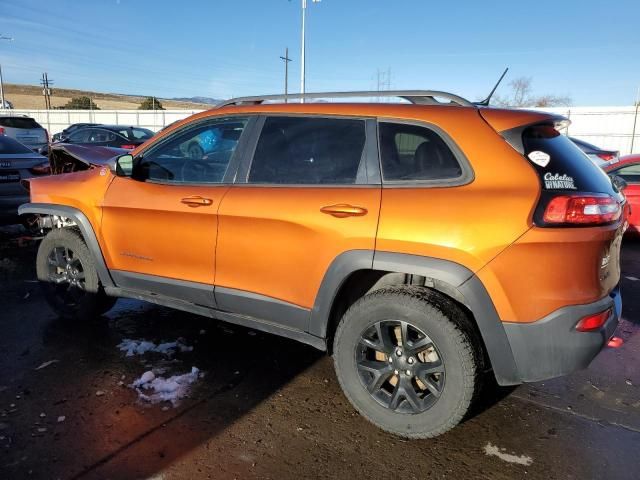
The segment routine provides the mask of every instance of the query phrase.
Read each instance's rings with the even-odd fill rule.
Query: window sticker
[[[546,167],[550,161],[550,155],[544,152],[540,151],[533,151],[528,154],[528,157],[533,163],[542,167]]]
[[[545,188],[553,190],[577,190],[576,186],[575,186],[573,177],[571,177],[565,174],[554,174],[549,172],[544,175]]]

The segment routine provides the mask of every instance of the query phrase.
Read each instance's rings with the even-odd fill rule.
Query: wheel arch
[[[80,210],[74,207],[62,205],[39,203],[28,203],[20,206],[18,210],[19,215],[32,214],[37,214],[41,216],[58,216],[70,219],[74,222],[78,229],[90,252],[96,263],[96,268],[101,284],[106,287],[111,287],[115,286],[111,277],[105,261],[93,227],[86,215]]]
[[[342,314],[359,298],[371,291],[385,286],[402,284],[423,286],[437,291],[454,301],[467,312],[479,332],[487,356],[499,384],[510,385],[521,383],[511,348],[502,323],[487,291],[481,281],[467,268],[454,262],[435,258],[406,254],[368,250],[353,250],[344,253],[335,258],[324,277],[311,312],[309,333],[327,340],[327,346],[330,351],[333,334]]]

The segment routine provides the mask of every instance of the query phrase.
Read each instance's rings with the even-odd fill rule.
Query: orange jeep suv
[[[31,202],[20,207],[21,214],[37,214],[45,235],[37,253],[37,273],[51,306],[62,317],[85,320],[110,310],[117,297],[135,298],[280,335],[332,353],[338,378],[347,397],[361,414],[382,429],[404,437],[423,438],[439,435],[456,425],[467,413],[484,374],[490,372],[502,386],[543,380],[586,368],[615,332],[621,310],[619,253],[628,210],[624,198],[606,175],[558,130],[567,120],[549,113],[483,107],[443,91],[384,92],[403,99],[396,103],[283,103],[280,96],[238,98],[174,124],[129,154],[118,157],[110,165],[30,181]],[[380,96],[380,91],[304,95],[305,99]]]

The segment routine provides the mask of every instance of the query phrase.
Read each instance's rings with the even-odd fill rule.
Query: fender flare
[[[115,287],[105,261],[93,227],[86,215],[76,208],[64,205],[40,203],[28,203],[20,206],[18,210],[19,215],[29,214],[56,215],[72,219],[77,225],[84,239],[86,244],[96,263],[96,270],[101,283],[105,287]]]
[[[513,385],[521,383],[514,357],[504,326],[486,289],[478,277],[470,270],[455,262],[429,257],[407,254],[366,250],[351,250],[338,255],[331,264],[324,277],[311,312],[309,327],[309,333],[326,339],[330,314],[333,303],[340,289],[349,276],[356,271],[368,269],[424,276],[430,280],[429,286],[461,302],[472,312],[486,348],[497,382],[501,385]]]

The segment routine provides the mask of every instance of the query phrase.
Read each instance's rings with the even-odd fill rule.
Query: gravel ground
[[[605,350],[587,370],[563,378],[506,390],[489,384],[473,416],[448,434],[429,441],[404,441],[380,431],[360,417],[341,394],[330,359],[312,348],[288,340],[135,301],[120,300],[113,312],[87,325],[59,322],[46,306],[34,278],[35,242],[22,239],[20,229],[2,228],[0,234],[0,479],[77,479],[171,479],[406,478],[576,479],[593,478],[637,479],[640,468],[640,336],[634,335],[640,328],[640,270],[640,242],[626,242],[623,249],[623,321],[617,334],[626,340],[622,348]],[[179,393],[187,395],[176,402],[149,403],[143,398],[153,390],[130,386],[147,371],[162,379],[161,386],[172,385],[170,376],[189,374],[194,366],[199,370]],[[125,340],[144,340],[158,344],[179,341],[177,348],[160,347],[146,353],[129,355],[118,347]]]

